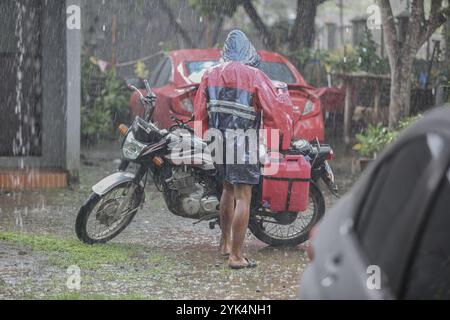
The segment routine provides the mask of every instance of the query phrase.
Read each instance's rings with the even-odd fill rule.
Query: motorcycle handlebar
[[[139,94],[141,103],[144,107],[145,109],[145,113],[144,117],[146,121],[150,121],[154,108],[154,102],[156,98],[154,94],[151,90],[147,80],[144,81],[146,87],[147,87],[148,96],[146,97],[142,94],[141,90],[139,90],[136,86],[132,85],[128,85],[128,88],[135,91]]]
[[[133,85],[128,85],[128,88],[131,90],[138,92],[142,100],[143,99],[145,98],[141,91],[135,86]]]

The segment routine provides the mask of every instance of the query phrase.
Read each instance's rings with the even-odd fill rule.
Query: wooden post
[[[381,80],[376,79],[374,82],[375,83],[374,90],[374,119],[372,119],[372,122],[376,124],[380,122],[381,114],[381,109],[380,111],[381,105]]]
[[[345,42],[344,29],[344,4],[343,0],[339,0],[338,4],[339,10],[340,31],[340,45],[341,47],[344,46]]]
[[[112,20],[112,50],[111,65],[113,69],[114,70],[115,70],[117,62],[117,16],[115,15],[113,15]]]
[[[335,23],[326,23],[325,25],[327,38],[326,42],[327,50],[334,50],[336,47],[336,30],[337,28]]]
[[[349,77],[345,77],[344,80],[344,84],[346,88],[345,104],[344,123],[344,138],[345,144],[347,147],[351,145],[352,125],[353,109],[352,100],[353,88],[351,79]]]

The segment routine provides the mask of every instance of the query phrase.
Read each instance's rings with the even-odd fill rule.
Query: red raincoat
[[[215,103],[218,102],[218,108],[221,108],[220,102],[233,103],[238,106],[250,106],[255,114],[261,114],[263,121],[263,127],[267,129],[278,129],[283,137],[283,144],[282,149],[289,148],[293,133],[293,106],[288,92],[281,92],[269,78],[260,70],[246,65],[237,61],[232,61],[217,66],[207,71],[202,80],[194,104],[194,113],[195,121],[201,122],[201,127],[202,132],[196,132],[197,135],[202,136],[208,129],[211,124],[217,129],[248,129],[256,126],[253,124],[245,123],[247,119],[241,119],[238,112],[237,114],[228,113],[228,119],[220,121],[226,125],[222,128],[220,124],[214,123],[214,119],[210,119],[208,110],[211,106],[211,102]],[[199,128],[198,122],[196,127]]]
[[[233,184],[255,185],[260,183],[260,167],[258,162],[259,154],[259,142],[246,140],[245,133],[251,129],[259,130],[263,121],[263,127],[267,129],[279,129],[283,138],[282,150],[289,148],[293,130],[293,107],[288,93],[279,91],[268,77],[261,71],[253,66],[259,65],[260,58],[255,49],[244,33],[240,31],[232,31],[227,39],[221,56],[225,62],[207,71],[203,78],[195,100],[194,111],[196,134],[203,137],[205,132],[209,129],[215,129],[221,131],[224,150],[222,153],[223,159],[216,159],[215,163],[219,180],[223,180]],[[275,146],[269,139],[268,144],[271,149],[279,147],[277,142]],[[230,159],[233,154],[233,150],[238,152],[236,159]],[[254,134],[256,139],[258,141],[258,134]]]

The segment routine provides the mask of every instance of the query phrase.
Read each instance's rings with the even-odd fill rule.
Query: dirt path
[[[90,247],[82,245],[74,237],[74,223],[77,211],[90,191],[90,187],[101,178],[115,171],[117,162],[109,160],[118,158],[117,148],[107,148],[113,151],[88,151],[81,175],[81,184],[74,190],[62,190],[0,195],[0,299],[199,299],[295,299],[298,291],[298,281],[308,261],[303,245],[293,249],[279,249],[269,248],[249,234],[246,244],[248,255],[259,262],[257,270],[233,272],[226,268],[225,262],[217,253],[219,230],[209,230],[206,223],[194,226],[191,221],[174,216],[168,212],[160,194],[151,187],[147,190],[148,201],[129,228],[111,243],[103,247]],[[70,291],[67,286],[68,268],[75,265],[81,267],[81,290]],[[348,177],[348,161],[341,160],[334,163],[339,182],[346,190],[353,180]],[[327,193],[327,205],[331,206],[335,201]]]

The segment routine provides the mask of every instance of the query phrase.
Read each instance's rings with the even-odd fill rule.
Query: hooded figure
[[[220,205],[220,223],[222,232],[221,251],[223,255],[229,257],[228,266],[233,269],[254,268],[256,264],[243,256],[242,249],[249,221],[252,192],[252,186],[260,184],[259,145],[259,129],[261,124],[267,128],[279,129],[288,141],[292,135],[292,105],[288,93],[279,93],[269,78],[261,71],[256,68],[259,64],[260,58],[256,50],[242,31],[233,31],[228,36],[222,53],[223,63],[207,71],[202,80],[196,98],[194,107],[195,129],[201,128],[200,135],[208,129],[215,129],[213,136],[215,149],[214,156],[218,180],[223,182],[223,189]],[[222,146],[222,150],[216,149]]]
[[[233,185],[240,184],[257,185],[260,181],[260,169],[258,161],[258,130],[263,123],[264,128],[273,129],[278,129],[285,139],[290,140],[293,128],[292,117],[292,104],[288,93],[280,93],[272,82],[258,67],[261,59],[253,45],[242,31],[236,30],[228,34],[222,53],[223,63],[207,71],[201,82],[194,105],[194,117],[197,122],[201,122],[201,126],[197,123],[196,128],[202,128],[201,132],[197,129],[197,135],[201,136],[209,129],[218,129],[224,138],[231,137],[224,142],[223,161],[218,167],[219,177]],[[234,149],[235,159],[226,159]],[[257,134],[250,134],[248,129],[253,129]],[[247,132],[246,137],[241,134]]]
[[[238,61],[252,67],[258,68],[260,63],[261,58],[252,44],[247,37],[243,32],[239,30],[235,30],[230,33],[225,43],[224,48],[222,52],[222,57],[225,62]]]

